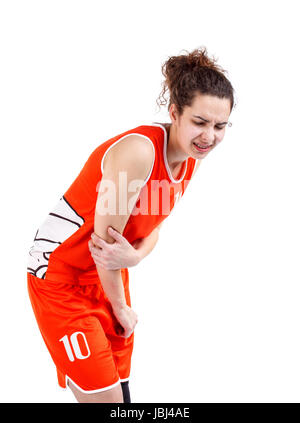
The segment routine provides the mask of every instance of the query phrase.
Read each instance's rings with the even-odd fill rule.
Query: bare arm
[[[161,223],[146,237],[135,240],[132,244],[128,242],[126,238],[117,231],[111,227],[108,228],[108,233],[114,238],[115,242],[113,243],[109,243],[99,237],[94,233],[92,233],[89,243],[89,248],[93,259],[96,265],[97,265],[108,270],[114,270],[136,266],[142,260],[152,251],[158,240],[159,230],[162,224]]]
[[[114,238],[109,235],[107,231],[109,225],[122,234],[139,195],[140,189],[129,199],[131,206],[129,207],[129,202],[120,203],[120,199],[125,198],[125,194],[128,194],[128,185],[135,180],[141,180],[141,184],[146,179],[150,171],[153,160],[153,151],[152,147],[148,141],[138,136],[132,135],[126,138],[126,142],[123,140],[112,148],[106,156],[105,161],[102,180],[100,184],[96,207],[94,223],[94,232],[105,241],[109,243],[114,243]],[[129,313],[125,297],[123,283],[120,269],[116,270],[107,270],[100,266],[96,265],[102,287],[112,306],[115,315],[125,330],[125,334],[129,336],[132,328],[133,315]],[[119,172],[124,172],[123,176],[126,175],[126,183],[119,184],[120,177]],[[126,310],[127,318],[123,317]],[[128,326],[128,331],[126,332],[126,326]]]

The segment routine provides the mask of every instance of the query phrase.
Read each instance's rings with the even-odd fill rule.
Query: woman
[[[27,273],[29,295],[41,333],[57,369],[59,385],[65,389],[68,385],[79,402],[130,402],[128,382],[130,371],[134,332],[138,317],[131,307],[129,287],[128,267],[137,265],[156,245],[161,224],[184,193],[199,164],[214,147],[223,139],[234,102],[232,86],[214,59],[209,58],[204,47],[186,54],[170,57],[161,68],[165,79],[159,104],[167,104],[164,95],[168,88],[170,96],[168,107],[171,123],[143,125],[120,134],[98,146],[91,154],[78,176],[37,231],[29,256]]]

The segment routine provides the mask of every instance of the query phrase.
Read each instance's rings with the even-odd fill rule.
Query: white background
[[[1,317],[0,402],[75,402],[71,391],[63,391],[57,386],[55,367],[39,333],[27,294],[26,279],[27,254],[37,228],[78,174],[89,155],[99,144],[124,131],[144,123],[169,120],[166,108],[158,112],[155,101],[161,90],[161,65],[169,57],[204,45],[226,71],[236,91],[236,106],[231,116],[232,128],[228,128],[223,142],[206,158],[184,196],[165,223],[156,248],[138,267],[130,269],[132,306],[140,317],[136,330],[130,383],[132,402],[300,402],[299,284],[299,162],[300,150],[299,125],[299,44],[297,1],[162,1],[25,1],[6,0],[0,3],[0,36],[1,44],[0,93],[2,265],[0,305]]]

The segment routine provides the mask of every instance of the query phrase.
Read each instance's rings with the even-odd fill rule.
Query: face
[[[192,157],[195,159],[202,159],[214,148],[221,142],[225,134],[225,129],[228,123],[228,119],[230,115],[230,99],[221,99],[217,97],[208,95],[197,94],[191,106],[185,106],[183,113],[180,117],[174,104],[171,105],[169,112],[175,131],[176,137],[177,147],[182,151],[182,155]]]

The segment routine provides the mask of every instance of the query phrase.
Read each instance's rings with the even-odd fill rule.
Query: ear
[[[172,103],[169,110],[169,115],[172,123],[174,123],[178,120],[179,116],[177,108],[175,104],[173,103]]]

